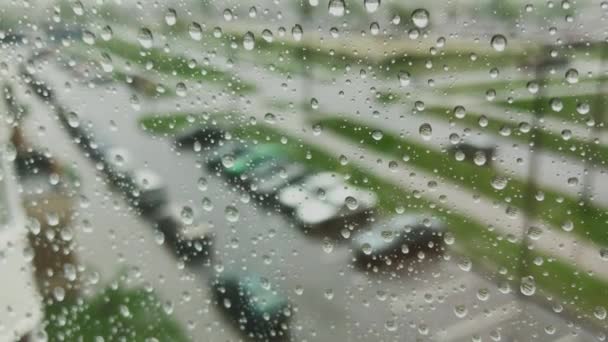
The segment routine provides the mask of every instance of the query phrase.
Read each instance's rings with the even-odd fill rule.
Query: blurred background
[[[453,0],[444,2],[383,0],[168,0],[146,1],[108,0],[6,0],[0,6],[0,341],[606,341],[608,296],[608,98],[608,1]]]

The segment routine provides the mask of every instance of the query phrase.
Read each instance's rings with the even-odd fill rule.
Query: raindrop
[[[202,29],[201,25],[196,22],[193,22],[189,25],[188,30],[189,34],[192,39],[196,41],[200,41],[202,38]]]
[[[454,314],[459,318],[463,318],[467,316],[468,312],[468,311],[467,307],[463,304],[459,304],[454,307]]]
[[[175,9],[169,8],[165,14],[165,20],[166,24],[170,26],[174,26],[176,24],[177,18],[177,14]]]
[[[377,141],[381,140],[383,137],[383,132],[379,130],[374,130],[372,133],[372,138]]]
[[[567,232],[571,232],[574,228],[574,224],[571,220],[567,220],[563,222],[561,226],[562,230],[566,231]]]
[[[351,196],[347,196],[345,199],[345,203],[348,209],[351,210],[356,210],[358,207],[358,203],[357,199]]]
[[[513,219],[517,218],[519,214],[519,209],[516,207],[509,205],[505,210],[506,216],[512,219]]]
[[[560,112],[563,108],[563,102],[558,98],[552,98],[549,103],[552,110],[556,112]]]
[[[580,102],[576,104],[576,110],[579,114],[584,115],[589,113],[590,109],[590,107],[588,103]]]
[[[187,225],[191,225],[193,223],[194,217],[194,213],[192,208],[188,206],[183,206],[181,210],[180,215],[182,222]]]
[[[539,90],[539,85],[538,83],[533,81],[529,81],[526,86],[528,91],[532,94],[536,94]]]
[[[185,97],[187,94],[187,87],[183,82],[179,82],[176,86],[176,94],[181,97]]]
[[[326,237],[323,240],[322,247],[324,252],[328,254],[332,253],[334,246],[334,245],[330,238]]]
[[[466,115],[466,109],[462,106],[458,105],[460,106],[456,106],[453,111],[454,116],[459,119],[463,119]]]
[[[505,50],[507,45],[507,41],[506,37],[500,34],[496,34],[498,35],[494,35],[491,39],[491,45],[494,49],[496,51],[501,52]]]
[[[95,34],[90,31],[86,30],[83,32],[82,39],[85,43],[89,45],[93,45],[95,42],[96,37]]]
[[[344,16],[346,8],[346,6],[344,0],[330,0],[328,6],[328,10],[329,14],[336,17],[340,17]]]
[[[381,1],[379,0],[364,0],[364,6],[367,11],[367,12],[372,13],[377,11],[380,5]]]
[[[233,14],[231,10],[229,9],[225,9],[223,12],[223,16],[225,21],[231,21],[233,18]]]
[[[419,128],[419,133],[422,138],[427,141],[431,140],[432,136],[432,126],[428,123],[423,123]]]
[[[429,12],[425,9],[420,8],[415,10],[411,13],[411,17],[412,21],[417,28],[424,28],[428,26],[429,22]]]
[[[566,80],[569,84],[573,84],[578,83],[579,78],[579,74],[577,70],[573,68],[566,70],[565,76]]]
[[[494,176],[492,179],[491,184],[494,189],[498,190],[502,190],[506,187],[508,183],[508,179],[506,177],[502,176]]]
[[[410,74],[408,72],[404,71],[400,71],[398,74],[398,78],[401,86],[404,87],[408,86],[410,84],[411,78]]]
[[[69,112],[67,115],[67,117],[68,125],[73,128],[74,128],[78,127],[80,123],[78,114],[74,112]]]
[[[593,313],[596,318],[600,320],[602,320],[606,319],[607,315],[607,311],[604,307],[600,306],[598,306],[594,308]]]
[[[536,291],[536,286],[534,278],[530,276],[526,276],[528,277],[524,277],[521,279],[520,288],[521,293],[526,296],[533,296]]]
[[[230,222],[237,222],[239,219],[239,212],[237,208],[234,206],[230,205],[225,208],[225,215],[226,219]]]
[[[247,50],[253,50],[255,46],[255,39],[254,34],[250,31],[249,31],[244,35],[243,40],[243,47]]]
[[[272,113],[269,112],[265,114],[264,117],[265,122],[269,123],[270,124],[275,124],[276,122],[276,116]]]
[[[464,271],[467,272],[471,271],[472,267],[472,262],[469,258],[465,257],[464,257],[460,259],[458,263],[459,268]]]
[[[266,42],[271,43],[273,40],[274,39],[273,34],[269,29],[264,29],[262,32],[262,37]]]
[[[295,41],[299,41],[302,39],[303,35],[303,30],[301,25],[297,24],[292,28],[292,36]]]
[[[84,7],[81,1],[75,1],[72,7],[73,12],[77,15],[80,16],[84,14]]]
[[[137,36],[137,39],[141,46],[145,49],[150,49],[153,45],[153,36],[151,31],[147,28],[141,28]]]

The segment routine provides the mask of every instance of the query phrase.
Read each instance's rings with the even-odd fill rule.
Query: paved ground
[[[591,340],[591,337],[556,314],[522,301],[511,292],[503,293],[491,278],[461,269],[456,256],[449,252],[443,260],[414,262],[395,273],[367,274],[353,267],[348,244],[336,244],[331,253],[324,252],[321,242],[304,235],[283,217],[254,206],[219,178],[207,174],[197,161],[201,158],[193,154],[182,154],[174,152],[167,141],[146,136],[137,128],[136,117],[148,111],[166,110],[176,104],[144,103],[140,112],[134,111],[129,99],[130,93],[120,86],[114,90],[85,88],[74,85],[69,89],[63,86],[65,76],[51,68],[41,74],[52,79],[63,102],[108,139],[129,150],[134,163],[157,171],[168,182],[171,199],[198,206],[204,196],[212,200],[215,209],[205,214],[217,235],[215,260],[212,267],[243,267],[264,274],[281,287],[298,308],[293,328],[295,340],[322,341],[352,341],[432,340],[467,341],[471,335],[492,336],[514,341]],[[76,164],[83,180],[82,194],[89,199],[91,205],[78,212],[92,222],[92,231],[78,227],[77,234],[83,260],[89,270],[98,269],[104,280],[110,279],[122,264],[129,268],[133,276],[151,284],[165,300],[174,301],[175,315],[186,326],[193,322],[190,330],[195,340],[203,336],[213,340],[238,340],[238,336],[210,304],[206,285],[209,269],[183,269],[163,247],[157,244],[149,227],[129,213],[121,199],[107,190],[93,166],[81,156],[43,106],[34,103],[28,126],[31,138],[48,147],[54,155]],[[181,110],[200,109],[202,102],[219,107],[225,104],[205,98],[180,101]],[[311,140],[311,134],[302,133],[302,122],[286,116],[282,128]],[[224,218],[224,208],[235,203],[240,211],[239,221],[233,225]],[[354,159],[360,152],[331,140],[336,153],[347,151]],[[208,180],[208,189],[202,193],[195,183],[202,176]],[[264,90],[269,94],[281,92],[273,79]],[[259,118],[266,111],[257,105],[247,107]],[[463,312],[462,303],[468,312],[461,318],[453,311]],[[368,157],[362,163],[376,164],[375,160]],[[324,89],[329,94],[335,94],[336,87]],[[483,299],[484,288],[489,291],[489,299]],[[455,202],[469,195],[455,195]],[[324,107],[330,101],[322,99]]]

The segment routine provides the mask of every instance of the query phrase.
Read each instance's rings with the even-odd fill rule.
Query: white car
[[[330,223],[339,223],[350,219],[368,216],[377,203],[377,197],[374,192],[362,189],[346,183],[342,175],[329,172],[323,172],[306,178],[299,184],[290,186],[281,190],[279,194],[279,201],[281,205],[293,211],[294,216],[298,222],[308,227],[314,227]]]
[[[176,205],[172,205],[163,208],[167,208],[159,212],[153,220],[157,230],[162,233],[169,246],[174,249],[175,253],[187,261],[192,261],[211,258],[212,254],[213,236],[212,230],[210,225],[204,221],[199,211],[188,207]]]

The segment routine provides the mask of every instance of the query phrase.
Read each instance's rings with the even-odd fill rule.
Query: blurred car
[[[235,158],[246,151],[247,148],[246,145],[237,141],[229,140],[231,141],[223,141],[217,148],[213,149],[209,156],[207,156],[206,163],[208,169],[212,171],[220,171],[223,162],[222,160],[228,156]]]
[[[268,280],[258,275],[240,272],[224,271],[211,280],[212,291],[217,301],[217,305],[228,314],[230,318],[236,322],[242,330],[255,339],[267,340],[286,335],[288,330],[291,313],[291,305],[286,297],[270,286]]]
[[[129,196],[137,208],[145,215],[152,215],[165,205],[167,204],[168,200],[167,190],[164,182],[160,176],[152,171],[147,169],[142,169],[134,171],[133,175],[133,182],[134,186]]]
[[[247,149],[235,157],[234,160],[230,166],[225,166],[223,171],[225,175],[234,179],[239,179],[247,173],[258,166],[263,164],[276,165],[278,161],[285,157],[283,148],[277,144],[260,144]]]
[[[197,126],[195,127],[191,127],[176,134],[175,139],[175,144],[178,148],[185,149],[192,149],[197,142],[202,147],[206,147],[218,144],[224,137],[225,132],[218,127],[204,126]]]
[[[184,207],[180,206],[167,206],[157,212],[152,220],[157,230],[163,234],[165,240],[178,256],[188,262],[197,261],[203,259],[208,259],[212,257],[213,236],[210,226],[204,222],[198,212],[193,211],[191,218],[184,219],[182,212]]]
[[[480,165],[491,165],[492,159],[494,158],[496,151],[496,146],[492,139],[485,135],[472,135],[464,138],[461,142],[450,147],[450,152],[454,154],[460,152],[464,153],[465,159]]]
[[[263,165],[253,170],[248,175],[247,179],[249,187],[249,191],[258,199],[264,201],[274,199],[275,195],[283,188],[297,182],[308,175],[308,170],[302,164],[287,162],[274,165]]]
[[[377,203],[377,196],[372,191],[364,190],[346,183],[342,175],[329,172],[323,172],[305,178],[301,183],[284,188],[279,192],[278,199],[281,205],[289,210],[292,210],[297,221],[306,227],[312,228],[324,225],[339,225],[345,221],[359,221],[368,217]]]
[[[445,224],[440,220],[433,217],[429,214],[416,213],[418,214],[406,214],[393,217],[372,226],[371,229],[361,232],[353,238],[352,245],[352,249],[358,264],[379,263],[397,260],[402,257],[410,255],[415,251],[424,251],[428,250],[437,252],[441,252],[443,248],[444,235],[447,231]]]

